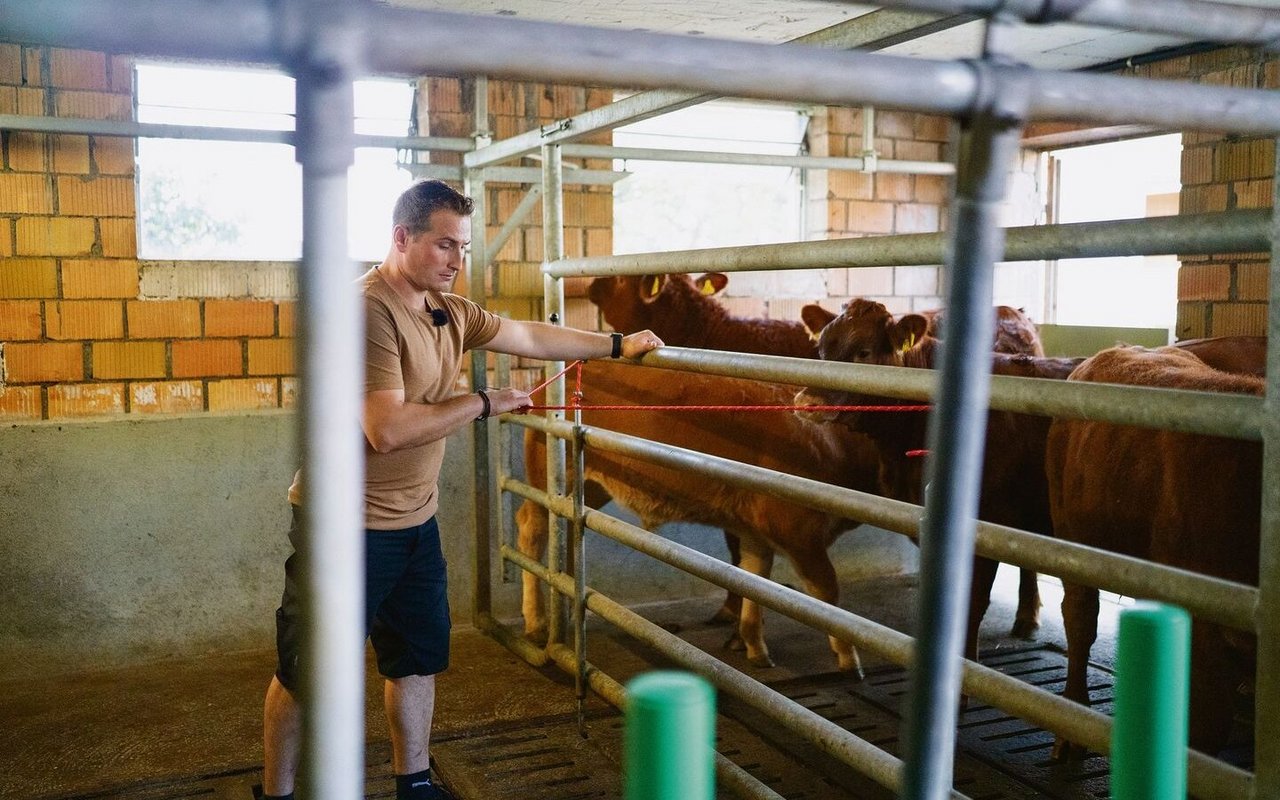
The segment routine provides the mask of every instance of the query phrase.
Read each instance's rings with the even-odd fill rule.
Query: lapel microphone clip
[[[446,311],[442,309],[431,309],[430,311],[433,327],[441,327],[447,325],[449,322],[449,317]]]

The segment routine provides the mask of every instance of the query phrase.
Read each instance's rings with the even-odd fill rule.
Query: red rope
[[[921,457],[929,455],[930,450],[924,449],[920,449],[916,450],[909,450],[905,452],[905,457]]]
[[[577,410],[646,411],[660,410],[665,411],[802,411],[825,412],[916,412],[932,410],[930,405],[712,405],[605,405],[583,404],[582,377],[582,359],[571,363],[558,373],[529,391],[528,395],[533,395],[570,370],[577,367],[574,393],[575,403],[568,405],[534,405],[525,409],[531,411],[568,411]],[[922,454],[928,451],[917,451]]]

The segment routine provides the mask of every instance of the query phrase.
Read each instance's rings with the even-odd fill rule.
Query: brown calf
[[[1258,583],[1261,448],[1260,443],[1090,421],[1055,419],[1049,432],[1046,466],[1055,534],[1060,538],[1251,585]],[[1071,376],[1070,380],[1262,395],[1264,382],[1256,377],[1219,372],[1181,348],[1116,347],[1089,358]],[[1247,660],[1234,657],[1230,644],[1246,638],[1205,622],[1193,621],[1190,740],[1193,747],[1213,754],[1225,744],[1230,728],[1234,686],[1253,674]],[[1089,652],[1097,634],[1098,589],[1064,582],[1063,615],[1067,634],[1069,666],[1064,696],[1088,705],[1086,673]],[[1077,755],[1073,746],[1059,741],[1056,755]]]

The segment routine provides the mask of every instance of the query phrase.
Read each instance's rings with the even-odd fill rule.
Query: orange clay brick
[[[50,83],[53,87],[79,89],[104,90],[108,88],[106,68],[106,55],[100,52],[57,48],[49,48]]]
[[[212,337],[239,336],[269,336],[273,334],[275,326],[274,304],[270,302],[242,300],[207,300],[205,304],[205,335]]]
[[[115,342],[97,342],[92,345],[92,362],[93,376],[98,379],[165,378],[165,346],[163,342],[113,341]]]
[[[0,421],[17,421],[38,420],[42,418],[41,386],[9,386],[0,388]]]
[[[9,135],[8,164],[9,168],[18,172],[30,172],[43,173],[48,171],[48,137],[44,134],[25,132],[14,132]]]
[[[88,174],[90,170],[89,136],[57,135],[52,137],[53,163],[53,172],[61,174]]]
[[[42,65],[42,60],[43,48],[37,47],[29,47],[25,49],[24,57],[26,61],[26,80],[28,84],[37,86],[45,84],[45,77]]]
[[[1266,262],[1241,263],[1237,268],[1237,299],[1244,301],[1253,300],[1267,301],[1269,294],[1269,266]]]
[[[41,303],[37,300],[11,300],[9,301],[0,301],[0,341],[32,340],[41,338]]]
[[[12,227],[8,219],[0,219],[0,257],[7,257],[12,255],[13,249]]]
[[[135,217],[103,219],[99,219],[99,230],[103,256],[115,258],[137,258],[136,223]]]
[[[9,258],[0,260],[0,298],[31,298],[56,297],[58,293],[58,278],[56,262],[52,259],[35,259]]]
[[[1254,335],[1259,336],[1266,334],[1267,308],[1266,303],[1213,303],[1210,336]]]
[[[123,337],[123,307],[119,301],[105,300],[70,300],[66,301],[49,302],[45,304],[47,338],[55,340],[80,340],[119,339]]]
[[[1225,300],[1229,298],[1231,279],[1231,269],[1229,264],[1222,263],[1184,265],[1179,269],[1177,279],[1178,286],[1177,293],[1179,300]]]
[[[176,341],[172,343],[172,378],[185,378],[219,376],[240,376],[244,374],[242,345],[239,341],[229,340],[204,340],[200,341]]]
[[[62,283],[62,295],[67,298],[136,298],[139,292],[139,264],[134,260],[90,259],[86,260],[64,260],[61,267]]]
[[[186,413],[203,411],[204,405],[204,395],[202,383],[198,381],[162,381],[160,382],[140,382],[131,384],[128,391],[130,412],[147,414],[162,413]]]
[[[891,233],[893,229],[893,205],[889,203],[884,203],[857,201],[850,201],[849,206],[849,219],[848,230],[866,233]]]
[[[45,104],[46,92],[42,89],[19,87],[17,91],[18,114],[29,116],[41,116],[45,114]]]
[[[124,55],[111,55],[108,66],[110,87],[112,91],[119,92],[131,93],[133,89],[133,71],[134,61],[133,57]]]
[[[869,174],[847,170],[833,170],[828,172],[828,195],[833,198],[848,200],[870,200],[873,195],[873,176]]]
[[[277,381],[273,379],[254,378],[233,380],[210,381],[208,385],[208,407],[210,411],[224,411],[278,408],[278,392]]]
[[[611,228],[589,228],[586,232],[586,248],[588,256],[613,255],[613,232]]]
[[[125,95],[86,91],[69,91],[65,90],[54,93],[55,111],[57,117],[65,117],[97,119],[129,120],[132,114],[131,98]]]
[[[89,218],[57,217],[24,217],[17,220],[16,227],[17,236],[16,249],[17,255],[48,256],[73,256],[90,254],[95,242],[95,231],[94,220]]]
[[[129,178],[111,177],[87,178],[75,176],[58,176],[56,185],[59,212],[64,215],[77,216],[132,217],[135,211],[133,180]]]
[[[108,175],[132,175],[135,170],[134,140],[128,138],[104,136],[93,136],[92,141],[92,158],[99,174]]]
[[[50,386],[48,390],[49,419],[88,417],[121,414],[125,413],[125,398],[124,385],[120,383],[94,383]]]
[[[277,304],[277,335],[283,337],[295,337],[297,328],[297,322],[296,318],[297,302],[281,302]]]
[[[7,114],[17,114],[17,94],[16,87],[0,85],[0,113]]]
[[[253,376],[268,375],[294,375],[294,349],[295,343],[293,339],[249,339],[248,344],[248,374]]]
[[[52,201],[53,195],[47,176],[39,174],[11,173],[0,173],[0,213],[17,214],[51,214],[53,207]]]
[[[126,311],[128,338],[133,339],[185,338],[200,337],[200,309],[198,300],[148,301],[130,301],[126,303]]]
[[[4,357],[6,380],[11,383],[29,383],[83,380],[84,376],[83,365],[83,345],[79,343],[43,343],[10,343],[5,346]]]
[[[0,44],[0,83],[7,84],[18,84],[22,82],[22,49],[20,45],[14,44]]]

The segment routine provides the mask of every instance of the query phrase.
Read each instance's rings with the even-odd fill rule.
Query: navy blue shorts
[[[401,530],[366,530],[365,631],[372,641],[380,674],[389,678],[436,674],[446,669],[449,661],[450,615],[447,590],[446,562],[442,552],[437,519],[433,517],[421,525]],[[276,676],[289,691],[296,692],[300,681],[301,645],[301,557],[299,553],[301,513],[295,506],[289,537],[294,550],[285,563],[285,587],[276,617],[278,662]]]

